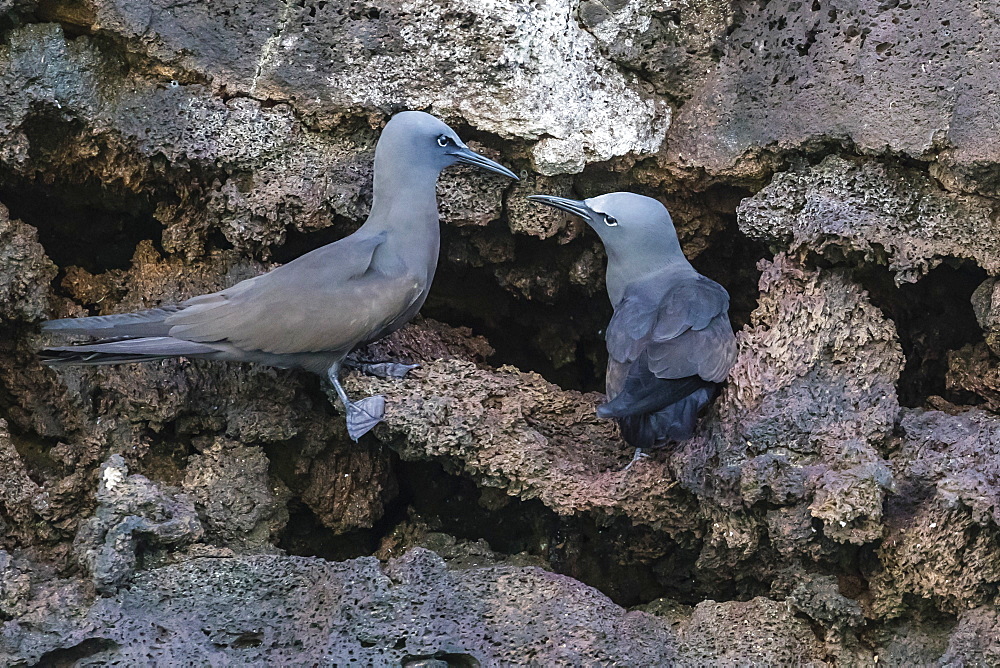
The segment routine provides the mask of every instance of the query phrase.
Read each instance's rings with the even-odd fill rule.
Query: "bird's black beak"
[[[588,220],[590,219],[591,211],[584,202],[555,196],[545,195],[530,195],[526,198],[531,201],[547,205],[573,214]]]
[[[506,176],[515,180],[519,180],[518,176],[513,172],[507,168],[473,151],[467,147],[462,147],[453,153],[459,163],[471,165],[489,171]]]

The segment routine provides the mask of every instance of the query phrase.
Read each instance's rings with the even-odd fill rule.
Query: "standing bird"
[[[619,191],[582,201],[537,194],[527,198],[580,216],[599,234],[608,256],[606,287],[615,312],[605,333],[609,357],[606,375],[606,392],[609,401],[596,409],[599,417],[616,419],[626,441],[637,449],[633,462],[644,454],[641,450],[692,437],[699,411],[712,399],[719,384],[725,380],[736,359],[735,337],[728,317],[729,295],[721,285],[699,274],[684,257],[668,210],[656,199]]]
[[[156,360],[180,356],[218,360],[253,362],[284,368],[298,368],[327,375],[346,411],[347,432],[355,441],[383,418],[385,400],[377,395],[352,403],[339,382],[339,372],[348,354],[357,347],[392,333],[416,315],[427,297],[438,261],[440,236],[435,184],[442,169],[462,162],[516,179],[514,172],[470,150],[450,127],[427,113],[412,111],[395,114],[383,131],[375,149],[373,206],[366,222],[355,233],[306,254],[278,268],[218,292],[194,297],[180,304],[126,314],[53,320],[42,324],[46,331],[100,337],[97,342],[41,350],[42,361],[51,366],[108,364]],[[364,370],[384,376],[402,377],[413,367],[400,364],[375,364]]]

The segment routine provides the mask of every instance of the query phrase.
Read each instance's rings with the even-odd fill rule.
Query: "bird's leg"
[[[338,377],[341,364],[337,363],[330,367],[328,371],[328,378],[346,410],[346,424],[349,435],[355,442],[382,420],[384,414],[385,400],[383,396],[377,395],[368,397],[352,403],[341,385]]]
[[[641,460],[649,457],[650,455],[646,453],[640,448],[636,448],[635,453],[632,459],[627,466],[622,469],[622,472],[628,472],[635,463]]]
[[[366,374],[382,378],[403,378],[412,370],[420,367],[420,364],[413,364],[409,365],[405,364],[390,362],[376,362],[371,360],[349,359],[344,361],[344,366],[356,369]]]

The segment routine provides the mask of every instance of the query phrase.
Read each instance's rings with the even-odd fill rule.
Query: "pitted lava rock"
[[[0,0],[0,658],[13,666],[111,663],[543,665],[996,665],[1000,367],[997,93],[997,9],[978,2],[647,0],[337,2]],[[252,277],[357,229],[370,209],[373,147],[391,112],[420,108],[444,118],[477,150],[517,171],[518,184],[465,166],[446,171],[438,184],[443,238],[437,277],[421,319],[356,353],[357,359],[420,364],[404,380],[345,375],[351,394],[382,393],[387,399],[386,423],[356,445],[346,436],[340,406],[315,376],[270,368],[182,359],[113,367],[44,369],[34,352],[54,340],[37,327],[46,318],[116,313],[173,303]],[[582,220],[525,201],[535,191],[583,199],[613,190],[633,190],[666,203],[688,257],[729,290],[740,355],[730,379],[690,440],[636,462],[611,423],[597,419],[608,317],[603,248]]]

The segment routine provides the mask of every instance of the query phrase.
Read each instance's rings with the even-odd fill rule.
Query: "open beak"
[[[519,180],[518,176],[513,172],[507,168],[473,151],[467,147],[462,147],[454,153],[459,163],[471,165],[489,171],[506,176],[515,180]]]
[[[585,219],[590,219],[591,211],[584,202],[555,196],[545,195],[530,195],[526,198],[531,201],[547,205],[576,215]]]

